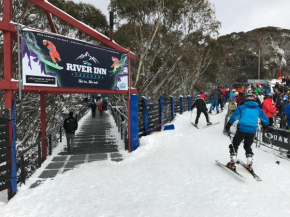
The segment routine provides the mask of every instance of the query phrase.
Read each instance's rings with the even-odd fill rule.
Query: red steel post
[[[10,82],[13,77],[12,56],[12,33],[9,31],[3,31],[3,38],[4,58],[4,81],[8,81]],[[6,26],[9,24],[12,19],[12,1],[10,0],[4,0],[3,3],[3,21]],[[10,110],[10,115],[11,115],[13,100],[13,91],[11,90],[5,90],[4,93],[5,108]],[[12,139],[12,125],[10,120],[9,125],[9,146],[11,149]],[[12,195],[11,194],[11,187],[9,187],[8,190],[8,198],[9,200]],[[10,155],[10,171],[11,169],[11,159],[12,157],[10,153]]]
[[[130,60],[130,47],[127,48],[128,52],[128,59],[127,57],[128,61],[128,95],[127,100],[128,106],[127,104],[128,110],[128,150],[130,154],[131,151],[131,129],[130,120],[131,122],[130,113],[130,99],[131,83],[131,77]]]
[[[40,96],[41,115],[41,137],[45,137],[46,135],[46,105],[45,92],[41,91]],[[46,159],[47,155],[47,151],[46,144],[47,143],[46,138],[42,140],[42,158],[43,160]]]

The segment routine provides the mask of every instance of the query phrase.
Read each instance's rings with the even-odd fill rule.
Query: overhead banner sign
[[[248,78],[247,83],[252,84],[259,84],[257,83],[261,84],[264,84],[268,82],[268,80],[262,79],[249,79]]]
[[[22,33],[22,51],[23,85],[32,86],[62,87],[77,88],[89,88],[115,90],[128,90],[128,63],[127,54],[114,50],[98,46],[81,41],[54,34],[34,31],[26,29]]]
[[[271,144],[278,147],[288,150],[290,150],[290,131],[288,130],[279,129],[275,128],[268,127],[267,129],[267,133],[266,131],[263,131],[263,134],[262,141],[266,143]]]

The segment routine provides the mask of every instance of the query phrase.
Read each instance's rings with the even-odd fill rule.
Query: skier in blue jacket
[[[235,170],[237,157],[238,147],[244,139],[244,148],[246,152],[247,161],[246,165],[249,169],[253,170],[253,154],[251,146],[254,140],[255,133],[257,129],[258,117],[262,122],[265,127],[270,123],[268,118],[262,109],[260,109],[258,104],[256,101],[256,95],[250,93],[245,96],[245,103],[237,108],[226,125],[225,129],[230,136],[230,128],[239,117],[238,127],[235,135],[233,139],[233,144],[229,145],[230,153],[230,162],[226,165],[230,168]]]
[[[287,104],[284,109],[285,114],[287,117],[287,121],[288,129],[290,129],[290,104]]]

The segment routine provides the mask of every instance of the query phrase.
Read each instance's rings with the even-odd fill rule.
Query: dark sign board
[[[10,121],[6,118],[0,118],[0,191],[2,191],[8,188],[9,186],[9,182],[10,178],[8,170],[9,170],[9,162],[8,164],[9,158],[9,128],[8,121]]]
[[[270,127],[268,127],[267,130],[262,132],[263,134],[262,141],[266,143],[271,144],[278,147],[288,150],[290,150],[290,131],[288,130],[279,129]]]
[[[23,84],[31,86],[63,87],[76,88],[89,88],[115,90],[128,90],[128,66],[127,53],[125,53],[87,43],[83,41],[69,38],[59,35],[50,33],[34,31],[26,29],[22,32],[22,52]]]

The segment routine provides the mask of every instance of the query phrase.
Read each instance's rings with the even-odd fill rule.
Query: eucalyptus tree
[[[138,54],[138,60],[132,63],[132,69],[133,86],[137,88],[140,94],[153,95],[158,95],[161,93],[171,94],[178,89],[188,91],[188,88],[184,88],[190,83],[194,83],[203,72],[202,67],[206,67],[207,63],[200,63],[204,61],[208,51],[203,49],[208,45],[205,42],[207,37],[212,37],[217,35],[220,24],[215,18],[214,10],[211,4],[206,0],[138,0],[133,1],[129,0],[117,1],[119,0],[112,0],[110,5],[111,9],[115,12],[118,29],[115,35],[116,40],[126,46],[130,46],[132,50]],[[196,40],[195,35],[202,36]]]

